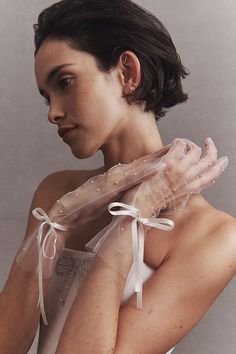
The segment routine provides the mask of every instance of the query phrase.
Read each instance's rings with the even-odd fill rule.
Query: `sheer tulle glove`
[[[64,247],[66,239],[70,234],[70,229],[87,222],[93,218],[97,218],[105,209],[110,202],[119,198],[124,191],[152,177],[166,165],[161,161],[164,155],[166,158],[171,151],[176,150],[175,144],[170,144],[157,152],[141,158],[128,164],[118,165],[113,167],[105,174],[94,177],[75,190],[66,194],[54,204],[47,215],[42,209],[36,208],[33,212],[34,216],[41,221],[33,234],[25,240],[17,255],[16,260],[19,266],[28,271],[34,272],[38,274],[39,282],[39,302],[44,321],[47,323],[43,305],[43,294],[42,279],[50,277],[54,269],[56,262]]]
[[[121,193],[156,173],[156,163],[164,153],[169,150],[170,144],[156,153],[138,159],[128,164],[119,164],[113,167],[106,173],[92,178],[75,190],[66,194],[54,204],[47,215],[40,207],[33,210],[33,214],[40,222],[33,234],[24,241],[17,254],[16,261],[19,266],[26,271],[38,274],[39,284],[39,302],[44,322],[47,323],[43,302],[43,279],[50,277],[55,267],[56,262],[63,250],[66,240],[70,234],[70,230],[102,214],[107,207],[107,204],[118,197]]]
[[[40,278],[49,278],[54,270],[55,264],[63,249],[67,238],[69,237],[71,229],[75,228],[82,224],[86,223],[90,220],[96,218],[104,212],[110,202],[118,199],[121,193],[155,174],[156,172],[156,164],[161,158],[165,154],[172,148],[170,144],[157,152],[138,159],[128,164],[119,164],[114,166],[105,173],[91,178],[75,190],[65,194],[52,206],[47,215],[40,207],[33,210],[33,215],[41,222],[36,229],[33,234],[24,241],[18,252],[16,260],[17,264],[26,271],[39,274]]]
[[[75,190],[65,194],[52,206],[47,215],[41,208],[34,209],[32,213],[41,222],[31,236],[26,239],[18,252],[17,258],[17,262],[23,269],[34,273],[38,273],[39,255],[43,258],[44,262],[43,266],[43,277],[47,279],[51,275],[55,261],[59,256],[64,246],[66,239],[70,234],[70,230],[88,222],[89,220],[94,219],[104,212],[110,202],[119,197],[121,193],[137,184],[156,173],[156,162],[160,160],[160,156],[165,153],[170,149],[170,144],[156,153],[138,159],[128,164],[119,164],[113,167],[105,173],[91,178]]]
[[[216,180],[228,165],[228,157],[224,156],[217,160],[217,149],[212,139],[208,137],[205,141],[205,150],[202,156],[202,149],[188,139],[182,138],[184,139],[176,139],[173,141],[178,143],[176,147],[179,151],[174,152],[170,151],[163,157],[162,161],[164,162],[168,159],[167,165],[165,171],[164,184],[161,184],[162,179],[158,181],[159,187],[156,183],[155,177],[149,181],[154,182],[152,192],[157,186],[156,190],[163,198],[164,207],[160,210],[162,215],[168,215],[174,213],[172,212],[180,211],[184,208],[191,194],[195,193],[199,193],[204,189],[214,184]],[[187,147],[183,154],[184,144],[187,143]],[[165,190],[167,185],[166,193],[163,195],[163,190]]]
[[[142,212],[149,217],[152,212],[152,216],[158,216],[160,212],[165,215],[184,209],[191,194],[195,193],[199,193],[204,189],[215,183],[215,181],[224,170],[229,162],[227,156],[217,159],[217,150],[214,143],[211,138],[206,139],[205,144],[205,150],[202,156],[202,149],[194,143],[188,140],[188,139],[174,139],[174,149],[170,149],[159,161],[166,163],[166,167],[150,178],[139,185],[136,189],[140,189],[140,193],[136,193],[133,203],[137,203],[139,198],[142,204],[147,210]]]
[[[142,308],[142,275],[144,250],[145,232],[151,227],[168,231],[174,229],[174,224],[172,220],[156,217],[163,211],[169,214],[173,213],[177,210],[181,210],[186,206],[190,193],[199,193],[201,190],[214,183],[216,179],[223,171],[226,167],[228,162],[227,156],[217,160],[217,152],[214,144],[211,140],[206,147],[205,155],[201,158],[201,150],[198,146],[186,139],[177,139],[167,154],[156,164],[157,168],[156,174],[138,185],[126,191],[120,203],[111,203],[108,208],[112,215],[116,216],[111,223],[97,235],[86,245],[87,249],[96,253],[107,265],[126,279],[130,270],[131,265],[134,272],[135,280],[135,291],[137,294],[137,308]],[[166,166],[159,163],[165,162]],[[120,210],[113,210],[118,207]]]

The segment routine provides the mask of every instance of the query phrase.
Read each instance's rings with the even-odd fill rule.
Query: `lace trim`
[[[86,275],[89,270],[93,257],[89,257],[80,259],[72,256],[71,253],[64,251],[63,255],[58,259],[55,270],[56,274],[65,278],[59,288],[57,289],[57,293],[59,297],[59,301],[63,307],[67,297],[70,289],[75,280],[77,283],[77,288],[81,285]]]

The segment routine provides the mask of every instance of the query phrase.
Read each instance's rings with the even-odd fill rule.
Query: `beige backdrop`
[[[33,193],[42,178],[55,170],[89,168],[102,164],[101,154],[87,160],[79,161],[71,155],[69,147],[61,142],[54,127],[47,122],[46,111],[35,85],[33,69],[33,35],[32,26],[40,10],[53,2],[48,0],[0,0],[0,51],[1,55],[0,66],[1,77],[0,82],[0,107],[1,111],[0,130],[1,171],[0,180],[1,193],[0,214],[1,221],[0,280],[0,288],[2,288],[7,276],[10,265],[24,234],[28,211]],[[235,135],[236,131],[235,115],[236,87],[236,5],[235,0],[152,0],[139,0],[138,3],[151,10],[166,24],[181,55],[183,62],[191,72],[184,85],[190,96],[190,100],[185,104],[175,107],[159,124],[162,137],[165,145],[176,137],[186,137],[201,145],[205,137],[211,136],[218,146],[219,156],[227,155],[230,160],[228,168],[213,187],[202,194],[217,208],[222,209],[235,216],[236,212],[234,184],[236,173]],[[213,305],[207,314],[195,328],[176,348],[175,354],[230,354],[235,352],[236,342],[235,332],[236,324],[236,284],[234,279]],[[29,353],[35,353],[35,346]]]

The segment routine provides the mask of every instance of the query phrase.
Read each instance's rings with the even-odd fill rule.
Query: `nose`
[[[53,101],[51,98],[50,103],[48,115],[48,119],[52,124],[56,124],[61,120],[65,118],[65,112],[62,107],[62,106],[59,102],[54,99]]]

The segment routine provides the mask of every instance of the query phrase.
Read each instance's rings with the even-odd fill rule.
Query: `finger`
[[[206,158],[205,158],[207,161],[207,158],[212,158],[210,159],[216,160],[217,158],[217,150],[213,140],[209,137],[205,140],[206,155],[205,153]]]
[[[176,163],[180,161],[184,156],[187,148],[187,145],[183,139],[178,138],[174,140],[168,152],[161,160],[167,164],[166,167],[166,171],[170,172],[171,171],[176,167]]]
[[[202,152],[201,148],[194,143],[185,139],[186,141],[187,147],[187,151],[183,158],[177,163],[171,172],[169,176],[169,178],[171,182],[176,189],[183,184],[183,178],[185,178],[186,173],[191,174],[191,167],[199,162]]]
[[[211,138],[207,138],[205,141],[205,153],[203,158],[199,162],[199,166],[202,170],[203,171],[208,170],[211,166],[215,164],[217,160],[217,149],[212,139]]]
[[[194,165],[189,169],[188,173],[188,177],[190,180],[195,178],[200,174],[207,170],[213,165],[214,165],[217,160],[217,150],[215,145],[212,139],[208,137],[205,141],[205,152],[203,156],[198,162],[198,163]]]
[[[187,145],[184,139],[176,138],[173,142],[168,152],[164,157],[160,159],[160,161],[166,163],[166,167],[160,171],[157,175],[158,176],[153,176],[153,184],[156,185],[160,184],[161,180],[165,181],[165,185],[169,190],[173,190],[176,184],[176,166],[178,166],[180,162],[180,159],[182,159],[187,149]],[[181,186],[183,183],[183,177],[181,180]]]
[[[199,193],[201,190],[215,183],[216,179],[221,175],[226,168],[228,164],[228,157],[225,156],[217,160],[216,162],[211,168],[204,172],[195,179],[192,181],[186,183],[186,187],[189,192],[195,192]]]

